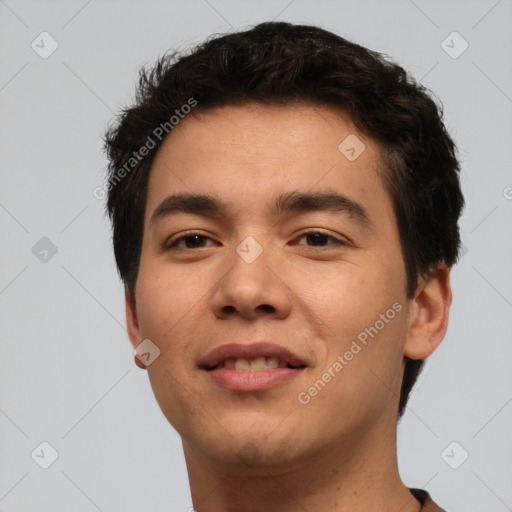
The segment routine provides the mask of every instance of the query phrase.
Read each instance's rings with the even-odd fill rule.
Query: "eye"
[[[194,232],[188,232],[169,243],[164,247],[167,249],[177,248],[182,249],[194,249],[201,248],[205,247],[205,242],[212,239],[200,233]]]
[[[326,243],[331,239],[335,244],[345,246],[349,245],[348,242],[339,239],[331,235],[325,233],[318,230],[311,230],[302,234],[295,240],[299,240],[305,238],[307,242],[306,241],[306,245],[317,247],[322,247],[326,245],[333,245],[332,243],[330,244]],[[296,245],[305,245],[300,243]]]
[[[188,232],[183,235],[173,240],[165,246],[165,250],[176,249],[198,249],[207,247],[206,242],[213,240],[209,237],[197,232]],[[323,247],[327,245],[332,245],[349,246],[348,242],[339,239],[333,236],[318,230],[310,230],[310,231],[302,233],[296,240],[306,239],[306,244],[301,243],[297,243],[297,245],[306,245],[314,247]]]

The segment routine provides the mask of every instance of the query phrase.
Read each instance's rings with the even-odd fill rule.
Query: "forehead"
[[[384,171],[379,146],[372,140],[358,131],[348,115],[329,106],[297,102],[284,105],[266,105],[254,104],[220,107],[201,111],[200,105],[196,111],[182,120],[165,139],[156,156],[150,173],[146,211],[146,221],[155,208],[171,193],[214,194],[234,210],[255,212],[255,208],[271,204],[271,199],[292,191],[303,193],[314,191],[336,190],[354,201],[371,203],[389,211],[390,201],[382,179]]]

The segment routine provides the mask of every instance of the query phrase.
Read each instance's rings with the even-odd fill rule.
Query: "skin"
[[[160,148],[150,172],[141,258],[134,299],[126,292],[127,329],[134,348],[148,337],[162,352],[148,368],[151,385],[164,415],[182,437],[194,507],[198,512],[329,511],[418,511],[421,506],[402,482],[398,472],[395,441],[399,395],[405,356],[415,359],[428,357],[437,347],[446,333],[451,296],[448,268],[442,263],[429,279],[420,279],[414,298],[407,298],[405,267],[390,196],[384,186],[379,146],[355,128],[348,116],[329,107],[298,102],[281,106],[244,105],[218,108],[189,115],[176,126]],[[307,361],[308,367],[291,380],[261,392],[235,392],[219,387],[197,366],[198,360],[214,348],[229,342],[248,342],[262,339],[280,344]],[[291,191],[319,192],[328,190],[343,194],[363,205],[373,225],[365,227],[346,211],[319,211],[275,217],[267,207],[278,194]],[[227,205],[228,213],[219,219],[182,212],[150,224],[151,214],[168,195],[179,192],[216,195]],[[364,329],[371,326],[397,302],[403,307],[307,405],[296,399],[327,371]],[[349,161],[337,147],[350,134],[355,134],[367,147],[355,161]],[[250,265],[234,250],[249,235],[262,246],[263,253]],[[183,240],[177,248],[165,248],[190,229],[206,237],[198,248],[188,248]],[[315,243],[303,233],[317,230],[335,238]]]

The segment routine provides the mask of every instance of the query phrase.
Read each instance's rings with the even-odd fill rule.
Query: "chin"
[[[284,470],[294,464],[300,464],[301,459],[307,459],[309,455],[314,450],[315,440],[308,434],[305,439],[301,438],[307,431],[298,434],[298,426],[282,423],[283,417],[271,422],[261,418],[260,414],[260,420],[257,424],[246,422],[237,425],[233,422],[224,430],[225,422],[221,426],[214,421],[200,429],[198,425],[190,426],[187,434],[183,435],[185,451],[187,446],[195,451],[199,451],[203,457],[219,468],[223,467],[232,474],[233,469],[255,476],[260,474],[264,477],[272,467],[279,472],[280,466]]]

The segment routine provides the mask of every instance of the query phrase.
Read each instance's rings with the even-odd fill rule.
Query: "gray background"
[[[132,97],[139,66],[149,63],[170,47],[183,49],[215,32],[223,32],[274,19],[316,24],[392,57],[438,95],[445,107],[446,123],[461,151],[463,189],[468,203],[460,225],[467,252],[453,271],[454,301],[447,336],[421,377],[399,430],[399,464],[407,485],[426,488],[448,512],[512,511],[511,463],[512,377],[512,265],[512,175],[510,171],[512,132],[512,0],[466,1],[260,1],[192,0],[188,2],[66,1],[0,0],[0,151],[1,173],[0,204],[1,241],[0,250],[0,510],[6,512],[58,511],[186,511],[191,504],[180,439],[162,415],[154,399],[145,373],[136,368],[125,328],[123,293],[116,273],[103,204],[93,197],[92,189],[103,184],[106,161],[101,151],[101,134],[114,113]],[[40,32],[47,31],[60,46],[46,59],[31,48],[32,40],[47,52],[53,43]],[[39,444],[46,440],[59,454],[48,470],[39,466],[51,461],[51,450]],[[457,31],[470,47],[455,59],[465,42],[453,33]],[[470,457],[456,469],[463,457],[466,450]]]

